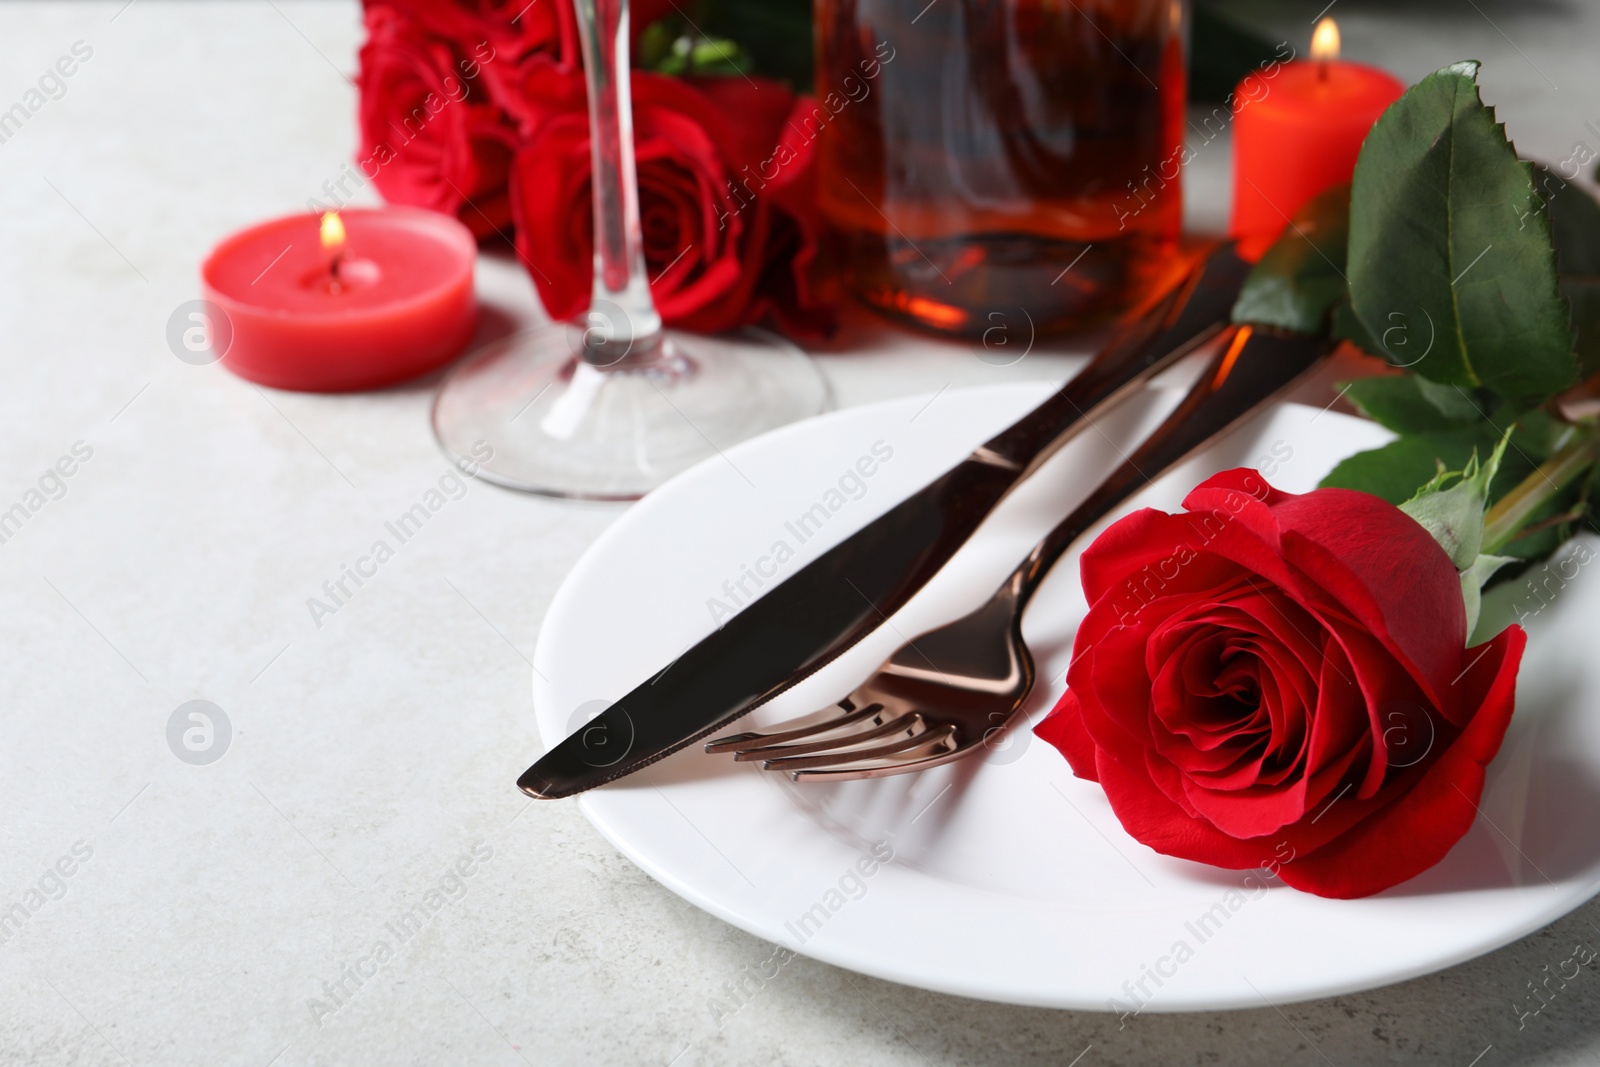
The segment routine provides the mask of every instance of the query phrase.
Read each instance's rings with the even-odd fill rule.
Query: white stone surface
[[[618,510],[545,502],[471,484],[320,629],[304,603],[448,470],[426,429],[431,381],[353,398],[261,392],[219,369],[181,364],[164,342],[168,314],[197,293],[196,264],[216,238],[251,221],[299,208],[353,154],[355,4],[114,1],[0,6],[0,110],[81,40],[94,54],[0,151],[0,508],[8,507],[79,440],[94,453],[0,553],[0,911],[41,883],[55,891],[0,948],[0,1062],[7,1064],[680,1064],[1153,1064],[1592,1063],[1600,1061],[1600,978],[1586,969],[1519,1028],[1529,992],[1584,940],[1600,944],[1600,908],[1592,904],[1518,944],[1436,976],[1328,1002],[1214,1015],[1114,1017],[1003,1007],[928,994],[796,959],[720,1026],[709,1005],[772,949],[685,904],[622,860],[568,803],[530,804],[511,785],[537,749],[529,708],[528,662],[545,608],[567,569]],[[1576,0],[1368,3],[1339,4],[1347,51],[1412,79],[1462,56],[1486,60],[1482,85],[1524,152],[1560,162],[1579,141],[1600,149],[1599,10]],[[858,317],[823,361],[843,404],[957,384],[1065,375],[1075,349],[1043,346],[1012,368],[989,367],[963,346],[910,338]],[[428,924],[319,1025],[307,1003],[359,961],[475,847],[491,853]],[[209,767],[180,763],[165,741],[169,715],[189,699],[214,700],[233,725],[229,751]],[[1190,174],[1192,220],[1218,225],[1228,184],[1226,145],[1216,142]],[[520,319],[536,315],[530,285],[511,262],[483,263],[481,296]],[[1320,3],[1253,8],[1298,42]],[[57,884],[44,873],[76,849],[93,853]]]

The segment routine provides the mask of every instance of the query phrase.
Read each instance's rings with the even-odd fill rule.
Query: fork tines
[[[948,723],[932,727],[920,713],[912,710],[894,716],[883,704],[874,703],[858,708],[847,698],[837,704],[842,713],[805,726],[767,733],[749,732],[721,738],[705,745],[708,753],[732,752],[736,761],[763,761],[763,769],[787,771],[795,777],[829,777],[828,770],[845,763],[849,767],[837,776],[857,777],[881,760],[884,768],[898,766],[904,759],[927,748],[929,755],[944,751],[952,744],[956,728]]]

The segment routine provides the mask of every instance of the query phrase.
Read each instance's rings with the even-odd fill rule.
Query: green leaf
[[[1414,378],[1422,396],[1447,416],[1459,422],[1468,422],[1487,418],[1487,413],[1494,405],[1492,396],[1480,391],[1471,391],[1458,386],[1441,384],[1422,378]]]
[[[1436,382],[1467,387],[1483,385],[1508,398],[1539,400],[1568,387],[1576,378],[1566,306],[1559,293],[1549,217],[1539,206],[1529,165],[1518,160],[1492,110],[1481,103],[1476,85],[1477,63],[1457,63],[1423,79],[1385,112],[1365,139],[1353,179],[1348,267],[1353,312],[1390,360]],[[1392,344],[1397,326],[1406,328],[1408,348]]]
[[[1331,331],[1334,338],[1346,340],[1368,354],[1394,362],[1392,358],[1387,356],[1382,345],[1368,333],[1365,327],[1355,315],[1350,305],[1348,295],[1345,299],[1336,304],[1331,315]],[[1402,336],[1399,341],[1403,348],[1404,339]]]
[[[1536,190],[1550,219],[1553,240],[1557,253],[1558,269],[1561,274],[1600,275],[1600,205],[1585,190],[1562,177],[1547,165],[1535,162],[1532,167]],[[1527,223],[1527,218],[1519,218],[1519,226]]]
[[[1446,551],[1458,570],[1466,570],[1478,559],[1483,540],[1484,514],[1488,506],[1490,483],[1500,468],[1509,439],[1508,434],[1503,436],[1488,460],[1480,464],[1475,451],[1462,470],[1455,472],[1439,472],[1399,508],[1423,526]]]
[[[1519,560],[1539,560],[1549,555],[1573,535],[1572,524],[1564,523],[1544,527],[1530,534],[1520,536],[1502,549],[1504,554]],[[1530,515],[1529,525],[1545,522],[1570,512],[1578,504],[1581,490],[1579,486],[1569,486]]]
[[[1569,304],[1574,337],[1574,347],[1579,366],[1579,377],[1586,380],[1600,371],[1600,276],[1562,275],[1559,288]]]
[[[704,36],[737,41],[751,57],[754,72],[784,81],[798,92],[813,92],[813,21],[811,0],[705,0],[695,21]]]
[[[1566,179],[1544,164],[1534,163],[1534,176],[1536,187],[1549,215],[1558,262],[1560,291],[1568,301],[1574,348],[1579,364],[1579,377],[1584,380],[1600,372],[1600,204],[1582,187]]]
[[[1362,452],[1341,461],[1319,484],[1358,489],[1380,497],[1398,506],[1410,499],[1418,487],[1427,483],[1441,470],[1463,470],[1474,454],[1487,455],[1497,446],[1503,431],[1487,421],[1447,431],[1406,435],[1379,448]],[[1491,485],[1490,500],[1496,500],[1526,477],[1549,454],[1540,450],[1542,442],[1519,426],[1512,434],[1510,447]]]
[[[635,59],[637,67],[672,76],[712,76],[745,74],[754,67],[752,57],[733,40],[703,38],[676,16],[667,16],[651,24],[639,36]]]
[[[639,32],[632,55],[633,65],[640,69],[662,72],[662,64],[671,54],[673,45],[678,35],[674,19],[668,16],[651,23]]]
[[[1494,422],[1503,426],[1515,423],[1514,447],[1532,461],[1541,462],[1546,459],[1569,438],[1572,428],[1571,424],[1553,417],[1547,409],[1542,407],[1520,412],[1509,409],[1495,412]]]
[[[689,71],[696,74],[743,74],[753,69],[753,63],[748,53],[735,42],[727,39],[713,39],[696,42],[691,49],[689,59]]]
[[[1485,424],[1475,424],[1458,430],[1407,435],[1379,448],[1358,453],[1342,461],[1322,480],[1321,485],[1357,489],[1380,497],[1397,506],[1412,497],[1418,486],[1427,482],[1440,468],[1461,469],[1475,450],[1493,448],[1494,432]]]
[[[1480,613],[1482,587],[1505,565],[1517,561],[1513,556],[1479,555],[1470,566],[1460,571],[1460,580],[1467,616],[1467,634],[1472,634],[1476,628]]]
[[[1406,435],[1382,447],[1353,455],[1341,462],[1322,480],[1321,485],[1355,489],[1373,494],[1398,506],[1413,497],[1416,487],[1426,483],[1441,470],[1462,470],[1474,454],[1487,455],[1496,445],[1502,433],[1487,420],[1449,431]],[[1546,416],[1531,412],[1518,423],[1502,465],[1490,485],[1490,501],[1496,501],[1533,473],[1538,463],[1549,457],[1547,434],[1539,428]],[[1513,541],[1500,552],[1521,559],[1537,559],[1547,555],[1566,540],[1560,527],[1550,527]],[[1575,483],[1549,501],[1530,517],[1530,524],[1571,511],[1580,496],[1582,486]],[[1497,425],[1509,425],[1509,419],[1503,422],[1496,418]]]
[[[1411,375],[1397,375],[1358,379],[1344,387],[1346,397],[1368,417],[1397,433],[1408,434],[1446,431],[1481,420],[1481,413],[1453,387],[1443,387]]]
[[[1274,326],[1304,334],[1320,334],[1326,329],[1331,309],[1347,293],[1344,275],[1350,203],[1348,186],[1341,185],[1318,195],[1297,211],[1289,228],[1264,254],[1248,274],[1232,313],[1234,322]]]

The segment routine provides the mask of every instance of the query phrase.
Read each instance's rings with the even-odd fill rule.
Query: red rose
[[[396,9],[431,35],[450,41],[469,54],[483,42],[493,46],[500,58],[514,63],[533,53],[542,53],[572,68],[581,67],[582,61],[573,0],[388,0],[364,0],[365,8],[387,7]],[[638,35],[653,22],[675,11],[672,0],[633,0],[629,12],[631,35],[636,48]]]
[[[480,238],[509,227],[511,211],[506,192],[507,175],[518,143],[513,122],[489,101],[480,80],[497,60],[493,45],[480,44],[465,52],[445,40],[431,35],[394,8],[374,5],[366,12],[368,39],[360,52],[360,167],[389,202],[427,208],[458,216]]]
[[[811,289],[809,274],[816,250],[816,228],[810,193],[812,146],[789,116],[807,104],[779,83],[763,79],[724,78],[689,81],[643,72],[632,72],[635,155],[645,259],[652,294],[666,323],[689,330],[715,332],[754,322],[770,313],[787,333],[813,336],[831,328],[831,320]],[[566,320],[584,311],[590,297],[593,263],[589,128],[582,75],[537,58],[521,70],[519,118],[525,140],[514,166],[510,189],[519,249],[551,317]]]
[[[1329,897],[1361,897],[1401,883],[1438,862],[1473,824],[1487,764],[1498,750],[1509,720],[1525,634],[1515,625],[1483,645],[1466,649],[1465,614],[1457,573],[1443,549],[1412,518],[1377,497],[1338,488],[1296,495],[1275,491],[1252,471],[1233,470],[1208,480],[1185,498],[1186,515],[1145,509],[1116,522],[1082,554],[1081,577],[1090,610],[1077,634],[1067,694],[1035,731],[1064,754],[1078,776],[1100,782],[1126,831],[1158,852],[1229,868],[1264,867],[1293,887]]]
[[[394,9],[430,36],[451,43],[463,54],[478,54],[486,44],[500,62],[513,63],[536,51],[575,66],[581,62],[572,0],[368,0],[364,1],[368,12],[381,8]]]

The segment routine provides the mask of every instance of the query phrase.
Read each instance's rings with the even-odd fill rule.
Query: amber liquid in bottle
[[[979,337],[998,328],[1039,333],[1089,326],[1137,302],[1170,271],[1181,221],[1180,188],[1185,68],[1183,54],[1184,0],[933,0],[817,0],[818,108],[804,123],[817,145],[820,203],[849,290],[892,317],[943,332]]]

